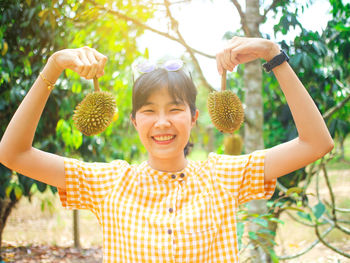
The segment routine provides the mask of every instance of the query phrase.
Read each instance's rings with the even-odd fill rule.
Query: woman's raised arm
[[[295,139],[269,149],[266,155],[265,166],[265,181],[269,181],[275,178],[282,176],[305,166],[320,158],[333,149],[334,144],[327,127],[320,113],[311,97],[288,63],[284,62],[272,70],[285,96],[293,117],[299,136]],[[217,54],[217,63],[219,74],[225,69],[232,71],[238,64],[245,63],[260,58],[269,61],[281,52],[279,48],[275,43],[268,40],[257,38],[247,38],[235,37],[223,51]]]
[[[65,181],[63,157],[36,149],[32,147],[35,131],[46,103],[51,91],[49,83],[54,84],[64,69],[70,69],[76,72],[81,76],[87,79],[91,79],[95,76],[100,77],[104,74],[103,70],[107,59],[105,56],[95,50],[87,47],[76,49],[67,49],[56,52],[49,59],[46,65],[21,103],[11,120],[0,142],[0,162],[7,167],[24,175],[40,181],[60,188],[65,189]]]

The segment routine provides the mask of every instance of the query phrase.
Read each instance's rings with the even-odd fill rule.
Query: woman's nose
[[[160,128],[170,127],[171,125],[171,123],[167,115],[165,114],[159,114],[157,117],[156,124],[155,122],[155,127]]]

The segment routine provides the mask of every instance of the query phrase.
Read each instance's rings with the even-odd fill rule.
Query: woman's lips
[[[154,142],[158,144],[168,144],[170,143],[175,139],[176,135],[162,135],[158,136],[151,136]]]

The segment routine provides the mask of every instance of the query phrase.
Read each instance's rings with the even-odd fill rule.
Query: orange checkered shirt
[[[109,163],[88,163],[73,159],[65,158],[66,191],[58,190],[63,207],[78,209],[89,209],[96,215],[103,230],[103,252],[104,262],[214,262],[239,262],[236,228],[236,213],[240,204],[255,199],[269,199],[274,191],[276,181],[264,182],[264,163],[266,150],[261,150],[248,155],[234,156],[222,155],[210,153],[206,161],[190,161],[183,171],[173,173],[157,171],[150,167],[146,161],[138,165],[131,165],[122,160],[116,160]]]

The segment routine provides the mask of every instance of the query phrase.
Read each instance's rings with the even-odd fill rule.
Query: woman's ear
[[[197,108],[195,114],[192,118],[192,127],[195,125],[197,120],[199,116],[199,111]]]
[[[137,127],[135,118],[132,117],[132,114],[130,114],[130,119],[133,124],[136,130]]]

